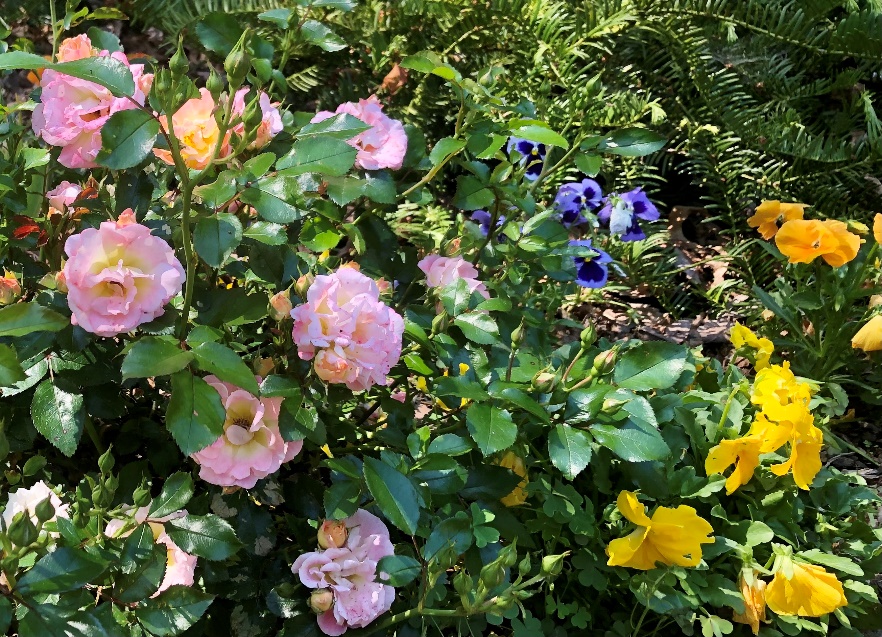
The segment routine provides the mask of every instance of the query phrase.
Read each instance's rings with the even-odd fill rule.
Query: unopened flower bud
[[[612,415],[618,412],[621,408],[628,401],[612,398],[608,398],[603,401],[601,410],[603,414]]]
[[[489,591],[501,584],[505,578],[505,570],[501,564],[495,562],[491,562],[482,568],[479,576],[479,580]]]
[[[173,86],[172,73],[169,69],[160,68],[155,71],[153,81],[151,87],[151,93],[159,100],[160,104],[164,104],[168,99]]]
[[[516,543],[514,542],[505,546],[501,549],[497,557],[497,559],[503,567],[508,568],[514,565],[517,561],[517,550]]]
[[[474,583],[472,577],[464,570],[460,570],[454,578],[453,583],[454,588],[462,599],[468,599],[470,593],[472,592]]]
[[[511,349],[517,349],[518,347],[523,341],[525,334],[525,327],[523,321],[511,332]]]
[[[111,447],[99,457],[98,463],[100,471],[103,473],[109,473],[113,468],[115,464],[115,460],[111,452],[112,447]]]
[[[249,132],[254,133],[257,128],[261,123],[263,119],[263,111],[260,104],[259,94],[255,91],[255,95],[246,106],[243,117],[243,121],[245,125],[245,130]]]
[[[26,546],[38,538],[38,530],[27,513],[28,512],[21,512],[16,514],[9,526],[7,533],[10,541],[17,546]]]
[[[433,318],[432,323],[432,334],[439,334],[446,333],[449,325],[449,319],[448,315],[446,311],[442,311],[442,312]]]
[[[601,376],[608,374],[613,371],[617,357],[617,353],[615,349],[612,349],[605,352],[598,353],[593,362],[593,370],[596,375]]]
[[[567,553],[563,553],[565,554],[549,555],[542,558],[540,574],[546,577],[553,577],[559,575],[562,570],[564,558],[566,557]]]
[[[250,56],[245,49],[245,42],[250,36],[249,30],[245,30],[237,43],[224,61],[224,68],[227,74],[231,90],[239,88],[247,75],[251,62]]]
[[[593,323],[589,323],[582,331],[580,334],[580,340],[582,349],[588,349],[597,339],[597,334],[596,329]]]
[[[295,283],[294,288],[298,296],[302,298],[306,298],[308,290],[315,280],[315,275],[308,273],[299,277]]]
[[[186,54],[183,49],[182,40],[179,40],[178,46],[176,51],[169,61],[169,68],[174,76],[178,77],[186,75],[189,69],[189,61]]]
[[[523,577],[527,575],[530,571],[532,566],[530,556],[528,553],[518,564],[518,570],[519,574]]]
[[[45,522],[52,519],[55,515],[55,508],[51,502],[51,498],[47,497],[47,498],[38,503],[34,509],[35,517],[41,522]]]
[[[347,540],[348,534],[347,530],[343,521],[335,520],[325,520],[319,528],[317,536],[319,545],[322,549],[333,548],[339,548],[343,546]]]
[[[15,274],[6,270],[4,277],[0,279],[0,306],[11,304],[21,295],[21,287]]]
[[[151,503],[152,499],[149,488],[143,479],[141,483],[135,490],[133,496],[133,501],[136,507],[141,507],[149,505]]]
[[[314,590],[309,599],[309,605],[312,611],[317,614],[320,615],[331,609],[334,602],[334,595],[332,590],[326,588]]]
[[[289,317],[290,313],[293,308],[293,305],[290,299],[289,292],[286,290],[272,296],[269,301],[269,311],[270,315],[274,320],[279,321]]]
[[[555,374],[547,371],[541,371],[536,373],[531,381],[531,385],[534,390],[544,393],[548,393],[554,388],[557,379]]]
[[[224,88],[224,82],[220,75],[213,66],[210,69],[209,77],[206,82],[206,88],[212,96],[215,102],[217,102]]]

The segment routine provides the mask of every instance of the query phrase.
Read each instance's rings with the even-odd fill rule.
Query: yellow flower
[[[882,315],[876,315],[869,320],[854,336],[851,341],[851,344],[854,349],[859,349],[869,352],[882,350]]]
[[[823,432],[813,424],[814,419],[806,403],[796,402],[785,405],[768,404],[752,425],[750,433],[761,436],[765,441],[761,449],[762,454],[775,451],[786,443],[790,442],[790,458],[785,462],[771,466],[771,471],[780,477],[792,471],[795,482],[800,489],[808,490],[812,481],[822,467],[820,452],[823,442]]]
[[[827,572],[823,567],[788,560],[776,570],[773,580],[766,589],[765,599],[770,609],[780,615],[795,615],[807,617],[819,617],[847,605],[842,585],[834,574]]]
[[[701,562],[702,554],[701,544],[714,542],[712,526],[697,514],[694,508],[682,505],[675,508],[659,507],[650,519],[646,514],[646,510],[633,492],[623,491],[618,497],[617,506],[626,519],[636,524],[638,528],[626,537],[613,540],[607,547],[608,566],[623,566],[643,570],[653,570],[657,561],[667,565],[696,566]]]
[[[875,239],[877,243],[882,244],[882,213],[877,213],[874,218],[873,225],[873,234]]]
[[[785,405],[795,402],[801,402],[806,404],[810,401],[811,393],[809,385],[798,381],[795,376],[790,370],[789,362],[785,361],[782,365],[772,365],[759,371],[754,381],[751,394],[751,402],[764,410],[768,404],[779,405]]]
[[[778,232],[778,223],[798,219],[803,219],[804,209],[808,204],[794,203],[783,203],[777,200],[764,201],[757,207],[753,216],[748,219],[748,224],[752,227],[757,228],[764,239],[769,240]]]
[[[771,340],[767,338],[760,338],[748,328],[736,322],[731,331],[730,340],[737,350],[746,347],[756,350],[755,359],[755,369],[758,371],[768,367],[771,356],[774,351],[774,346]]]
[[[819,256],[830,254],[839,248],[840,244],[839,240],[832,230],[824,225],[821,221],[813,220],[792,220],[784,223],[775,236],[775,242],[780,251],[789,259],[789,263],[809,263]]]
[[[527,472],[525,464],[522,458],[513,452],[508,451],[495,463],[500,466],[508,469],[522,478],[521,482],[507,495],[499,500],[504,506],[509,507],[517,506],[525,503],[527,499],[527,493],[525,488],[528,483]]]
[[[729,496],[740,487],[748,482],[751,478],[755,469],[759,466],[759,456],[763,441],[762,437],[753,435],[731,440],[723,440],[710,451],[705,463],[705,470],[708,475],[721,474],[731,465],[735,465],[733,472],[727,479],[725,484],[727,493]]]
[[[837,241],[837,247],[829,253],[823,254],[822,257],[827,263],[833,267],[840,267],[854,259],[857,255],[863,241],[860,236],[849,231],[846,223],[835,220],[826,220],[821,223],[833,234]]]
[[[460,376],[465,375],[470,369],[469,365],[461,362],[458,366]],[[446,411],[453,411],[441,400],[436,398],[435,401],[437,405]],[[463,398],[461,399],[460,408],[465,406],[469,403],[469,399]],[[445,369],[443,376],[449,376],[449,370]]]
[[[418,390],[423,393],[428,393],[428,388],[426,378],[422,376],[418,376],[416,380],[415,385]]]
[[[758,572],[751,570],[743,571],[739,579],[740,590],[744,600],[745,609],[744,613],[734,613],[732,621],[749,625],[754,635],[758,635],[761,621],[766,622],[766,601],[765,596],[766,582],[758,578]]]

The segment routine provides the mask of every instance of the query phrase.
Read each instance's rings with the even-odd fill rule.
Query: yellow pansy
[[[702,554],[701,544],[714,542],[712,526],[697,514],[692,507],[681,505],[676,508],[658,507],[650,519],[646,514],[646,510],[633,492],[623,491],[617,499],[617,506],[625,518],[637,525],[637,529],[626,537],[614,540],[607,546],[608,566],[623,566],[643,570],[655,569],[656,562],[687,567],[697,566],[701,562]]]
[[[758,572],[751,570],[743,571],[739,579],[739,586],[744,602],[745,609],[743,613],[733,613],[733,621],[744,624],[749,625],[754,635],[758,635],[761,622],[767,621],[766,614],[766,603],[765,596],[766,582],[758,578]]]
[[[823,567],[794,561],[785,557],[775,572],[772,582],[766,588],[765,598],[769,608],[779,615],[795,615],[807,617],[819,617],[847,605],[842,585],[834,574],[827,572]]]
[[[733,326],[730,335],[730,340],[737,350],[747,347],[756,351],[754,356],[755,362],[755,369],[758,371],[768,367],[771,355],[774,351],[774,346],[771,340],[767,338],[760,338],[752,331],[748,328],[738,323]]]
[[[780,477],[792,471],[795,482],[799,488],[807,490],[822,466],[820,453],[823,442],[823,432],[814,425],[814,418],[805,403],[797,402],[786,405],[768,404],[757,418],[751,428],[751,433],[764,437],[765,444],[761,448],[762,453],[775,451],[786,443],[790,442],[790,456],[788,461],[771,466],[771,471]]]
[[[849,231],[847,224],[843,222],[835,220],[825,220],[822,223],[834,236],[838,244],[835,249],[828,253],[822,255],[822,257],[827,263],[833,267],[840,267],[854,259],[857,255],[863,241],[858,234]]]
[[[764,410],[767,404],[784,405],[794,402],[803,402],[807,404],[811,398],[811,391],[808,384],[797,381],[796,377],[790,370],[789,362],[785,361],[782,365],[772,365],[759,371],[754,381],[751,393],[751,402]]]
[[[869,352],[882,350],[882,315],[876,315],[865,324],[861,328],[854,336],[851,341],[851,344],[854,349],[859,349]]]
[[[731,440],[723,440],[710,451],[705,463],[705,470],[708,475],[721,474],[731,465],[735,465],[733,472],[727,479],[725,483],[727,494],[731,495],[735,491],[750,480],[755,470],[759,465],[759,456],[763,441],[762,437],[754,435]]]
[[[750,227],[757,228],[764,239],[769,240],[778,232],[778,223],[784,222],[796,219],[803,219],[804,210],[808,204],[794,203],[783,203],[777,200],[763,201],[755,210],[755,214],[747,220]]]
[[[790,264],[801,263],[809,263],[819,256],[832,253],[839,247],[839,241],[834,233],[820,221],[814,220],[792,220],[784,223],[775,236],[775,242],[778,248],[788,259]]]
[[[497,464],[510,470],[522,478],[521,482],[507,495],[499,500],[500,502],[507,507],[517,506],[525,503],[527,499],[527,493],[525,489],[528,483],[527,471],[523,459],[518,455],[508,450],[497,462]]]

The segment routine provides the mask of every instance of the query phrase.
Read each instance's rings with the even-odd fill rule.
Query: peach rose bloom
[[[74,203],[83,190],[81,186],[67,181],[62,181],[57,187],[47,192],[46,196],[49,201],[49,207],[62,213]]]
[[[173,134],[178,139],[182,156],[186,166],[193,169],[204,169],[211,159],[220,136],[220,131],[213,114],[217,105],[207,88],[200,88],[200,97],[191,99],[184,103],[172,117]],[[218,158],[224,158],[231,153],[230,140],[231,132],[227,131],[218,154]],[[169,165],[175,165],[170,150],[154,148],[155,155]],[[163,129],[168,132],[167,117],[161,115],[160,120]]]
[[[116,221],[103,222],[98,229],[89,228],[68,238],[64,249],[69,258],[62,269],[68,292],[68,304],[73,314],[71,322],[89,332],[108,337],[132,330],[163,315],[167,302],[181,291],[185,277],[185,273],[173,250],[163,239],[151,235],[150,229],[136,222],[133,211],[127,208]]]
[[[311,123],[317,123],[341,113],[346,113],[359,119],[372,128],[350,139],[347,143],[359,150],[355,163],[356,167],[367,170],[391,169],[396,170],[401,168],[407,149],[407,135],[400,121],[390,118],[382,112],[382,105],[375,94],[366,99],[361,99],[358,103],[348,102],[339,105],[335,112],[321,111],[312,118]]]
[[[36,506],[48,498],[56,511],[49,521],[53,521],[60,517],[69,519],[68,504],[64,504],[58,496],[41,480],[29,488],[20,488],[9,494],[5,510],[3,512],[2,517],[7,529],[12,522],[15,515],[22,512],[29,516],[33,523],[37,525]]]
[[[386,385],[388,373],[400,358],[404,326],[401,316],[379,300],[379,289],[373,280],[351,267],[342,267],[332,274],[317,276],[307,291],[307,302],[293,309],[290,315],[294,318],[293,339],[302,360],[314,360],[314,368],[318,376],[327,382],[344,384],[353,391],[366,390],[374,385]]]
[[[101,130],[112,114],[137,107],[126,97],[114,97],[109,90],[97,84],[48,69],[41,74],[40,84],[42,88],[41,101],[33,111],[32,127],[36,135],[50,145],[62,148],[58,161],[64,166],[70,168],[97,168],[95,160],[102,146]],[[144,66],[140,64],[130,65],[126,56],[122,52],[95,51],[86,34],[65,41],[60,44],[59,61],[64,62],[95,56],[113,58],[128,67],[132,74],[136,87],[132,99],[139,104],[143,105],[152,83],[153,75],[144,73]]]
[[[158,589],[150,598],[156,597],[165,590],[174,585],[192,586],[194,582],[195,569],[197,562],[197,557],[185,552],[177,546],[164,530],[164,523],[168,521],[181,518],[187,515],[187,510],[179,510],[167,516],[156,518],[148,517],[149,506],[137,508],[134,515],[134,519],[137,524],[147,523],[151,529],[155,543],[165,545],[167,549],[167,558],[165,574]],[[120,531],[125,525],[125,520],[115,519],[108,522],[105,528],[105,535],[112,538],[121,537],[126,537],[132,533],[133,529],[120,535]]]
[[[261,148],[271,141],[283,128],[281,117],[277,107],[279,103],[271,103],[268,95],[264,91],[259,91],[259,103],[263,117],[257,129],[256,137],[247,148],[252,151]],[[235,117],[244,115],[246,104],[245,98],[249,91],[249,87],[242,87],[236,93],[233,101],[232,112]],[[231,130],[241,137],[245,132],[244,123],[240,123]]]
[[[475,267],[460,256],[454,257],[445,257],[433,254],[427,256],[418,263],[418,267],[426,274],[427,286],[431,288],[444,287],[453,283],[460,279],[464,279],[468,285],[468,289],[472,292],[477,292],[485,298],[489,298],[489,294],[484,283],[478,280],[479,272]]]
[[[12,304],[21,294],[21,286],[16,276],[13,272],[5,271],[4,276],[0,280],[0,306]]]
[[[286,442],[282,437],[278,426],[279,412],[283,398],[258,398],[248,392],[229,383],[222,382],[216,376],[208,376],[203,379],[218,392],[226,412],[224,432],[219,439],[204,449],[190,456],[200,465],[200,477],[207,482],[224,487],[237,486],[247,489],[253,488],[258,480],[273,474],[278,471],[282,464],[292,460],[302,449],[302,441]]]

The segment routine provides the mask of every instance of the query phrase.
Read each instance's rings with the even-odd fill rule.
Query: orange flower
[[[775,242],[780,251],[788,258],[790,263],[809,263],[819,256],[832,253],[839,248],[839,240],[833,232],[820,221],[814,220],[792,220],[784,223],[775,237]]]
[[[882,350],[882,315],[876,315],[867,322],[853,337],[851,343],[853,348],[869,352]]]
[[[765,595],[766,583],[758,577],[758,571],[747,570],[742,572],[739,581],[740,588],[744,601],[745,609],[743,613],[733,613],[733,621],[749,625],[755,635],[759,635],[760,622],[766,622],[766,604]]]
[[[827,263],[833,267],[840,267],[854,259],[857,256],[862,240],[860,236],[849,231],[846,223],[835,220],[826,220],[821,223],[835,236],[838,243],[836,249],[827,254],[823,254],[822,257]]]
[[[877,213],[874,218],[873,227],[873,234],[875,239],[878,243],[882,244],[882,213]]]
[[[778,223],[803,219],[804,209],[808,204],[794,203],[783,203],[777,200],[764,201],[757,207],[753,216],[748,219],[748,224],[752,227],[757,228],[764,239],[769,240],[775,236],[778,231]]]

